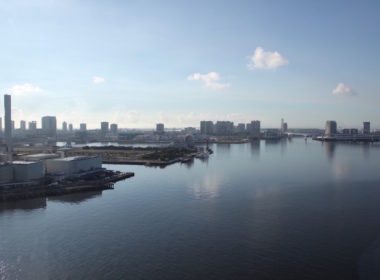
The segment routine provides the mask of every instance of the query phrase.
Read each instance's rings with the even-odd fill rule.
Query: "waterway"
[[[196,160],[190,164],[174,164],[163,169],[143,166],[105,165],[111,169],[135,172],[135,177],[117,183],[114,190],[78,194],[0,204],[0,279],[255,279],[380,279],[380,144],[354,144],[324,143],[294,139],[290,141],[238,144],[213,144],[214,154],[206,161]]]

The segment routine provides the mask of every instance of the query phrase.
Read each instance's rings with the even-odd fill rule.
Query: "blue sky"
[[[63,121],[71,122],[78,128],[80,122],[86,122],[90,128],[97,128],[102,120],[119,123],[120,128],[153,127],[156,122],[164,122],[167,127],[199,126],[200,119],[245,122],[255,119],[262,120],[262,127],[278,127],[282,116],[291,127],[323,127],[326,119],[335,119],[341,127],[360,126],[362,121],[370,120],[374,127],[380,128],[379,91],[380,51],[380,2],[376,1],[141,1],[115,1],[1,0],[0,5],[0,92],[12,94],[13,114],[17,127],[20,119],[40,121],[42,115],[56,115],[59,123]],[[3,104],[0,111],[3,116]]]

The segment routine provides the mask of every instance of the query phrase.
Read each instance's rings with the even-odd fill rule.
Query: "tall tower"
[[[12,129],[11,110],[11,95],[6,95],[8,94],[4,95],[4,104],[5,108],[4,125],[5,131],[4,135],[5,141],[7,148],[7,152],[10,153],[12,152]]]

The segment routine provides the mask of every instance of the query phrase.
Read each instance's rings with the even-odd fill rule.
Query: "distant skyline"
[[[161,121],[167,127],[199,126],[199,120],[228,120],[246,123],[256,119],[261,120],[262,127],[279,127],[281,117],[287,121],[289,128],[306,127],[323,128],[326,120],[336,120],[339,127],[361,126],[363,121],[370,120],[372,128],[380,128],[380,80],[380,58],[378,54],[380,47],[380,2],[375,1],[137,1],[12,0],[0,2],[0,88],[1,98],[0,115],[4,117],[3,94],[12,94],[12,117],[18,128],[20,120],[37,121],[39,126],[43,115],[56,115],[59,129],[63,121],[74,123],[77,128],[82,121],[91,129],[100,127],[100,121],[118,123],[121,128],[152,128]]]

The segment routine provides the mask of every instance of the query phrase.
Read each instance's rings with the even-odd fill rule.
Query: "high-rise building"
[[[12,134],[14,132],[15,128],[15,122],[13,119],[11,122]]]
[[[234,123],[229,121],[217,121],[215,125],[215,133],[218,135],[230,135],[233,133],[234,129]]]
[[[73,132],[73,124],[70,123],[69,126],[69,132]]]
[[[363,123],[363,134],[370,134],[370,122],[368,121],[364,122]]]
[[[80,131],[87,131],[87,127],[86,123],[81,123],[80,126]]]
[[[56,137],[57,125],[56,117],[54,116],[44,116],[43,118],[42,116],[41,125],[42,129],[47,135],[51,137]]]
[[[255,121],[251,121],[251,123],[247,125],[247,130],[251,138],[257,139],[260,138],[261,126],[261,124],[259,120],[253,120]]]
[[[36,130],[37,128],[37,122],[36,121],[32,121],[28,123],[29,130]]]
[[[246,132],[246,125],[243,123],[239,123],[236,128],[236,132],[239,134],[242,134]]]
[[[67,132],[67,123],[65,120],[62,124],[62,130],[65,132]]]
[[[201,134],[206,135],[210,135],[214,133],[214,125],[212,121],[201,121],[200,124],[200,130]]]
[[[109,129],[109,123],[104,121],[105,122],[101,122],[101,133],[102,135],[106,135],[108,133]]]
[[[118,129],[118,125],[114,123],[110,125],[111,134],[116,135],[117,135]]]
[[[12,150],[12,129],[11,110],[11,95],[4,95],[4,102],[5,114],[4,119],[5,133],[4,137],[5,139],[5,143],[7,147],[7,151],[10,153]]]
[[[24,130],[22,131],[26,130],[26,121],[22,120],[20,122],[20,130]]]
[[[160,134],[164,134],[164,125],[163,123],[160,123],[156,124],[156,133],[160,135]]]
[[[283,133],[287,132],[287,130],[288,126],[286,122],[285,123],[283,117],[281,120],[281,133]]]
[[[0,116],[0,135],[2,135],[2,129],[3,131],[2,126],[2,119]]]
[[[325,135],[328,136],[332,136],[336,134],[337,134],[337,125],[336,121],[328,120],[330,121],[326,121],[325,130]]]

